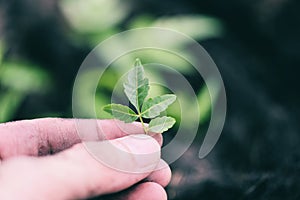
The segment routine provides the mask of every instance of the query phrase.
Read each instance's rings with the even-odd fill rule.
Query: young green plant
[[[166,94],[161,96],[157,96],[153,98],[146,99],[150,88],[148,78],[145,77],[144,69],[139,59],[136,59],[133,69],[128,72],[127,80],[123,84],[125,93],[130,102],[135,108],[136,112],[127,106],[119,104],[109,104],[103,107],[103,110],[111,114],[115,118],[125,122],[126,123],[130,123],[136,121],[138,118],[141,123],[146,134],[150,132],[158,133],[162,133],[168,130],[174,125],[176,121],[174,118],[166,116],[160,116],[161,112],[165,111],[176,99],[176,95],[172,94]],[[144,123],[143,119],[149,119],[150,121],[148,126]]]

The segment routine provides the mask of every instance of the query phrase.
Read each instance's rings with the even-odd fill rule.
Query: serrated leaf
[[[134,122],[138,117],[134,111],[128,107],[120,104],[109,104],[105,106],[104,105],[103,110],[109,113],[115,118],[125,122],[126,123]]]
[[[143,66],[138,58],[135,63],[135,67],[130,71],[128,73],[127,80],[124,84],[124,91],[129,100],[135,107],[140,112],[140,108],[148,94],[149,88],[149,82],[147,78],[145,78]]]
[[[165,94],[167,95],[158,96],[153,98],[150,98],[143,104],[141,113],[143,118],[152,118],[156,117],[162,112],[167,109],[169,105],[173,103],[176,99],[176,96],[172,94]]]
[[[172,127],[175,123],[177,121],[173,118],[171,117],[167,117],[165,116],[163,117],[159,117],[154,119],[150,121],[148,128],[148,131],[158,133],[162,133],[166,131]]]

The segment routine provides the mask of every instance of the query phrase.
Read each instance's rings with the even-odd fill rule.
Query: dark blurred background
[[[86,55],[100,42],[114,34],[132,28],[154,26],[170,28],[180,31],[196,39],[209,53],[217,65],[224,80],[228,101],[228,111],[224,129],[220,139],[212,152],[204,159],[200,160],[196,157],[202,140],[197,139],[185,154],[171,166],[173,170],[173,178],[167,189],[169,199],[300,199],[300,134],[299,130],[300,108],[298,104],[300,99],[298,81],[300,61],[300,2],[296,0],[233,0],[222,1],[210,0],[171,1],[145,0],[35,0],[0,0],[0,122],[41,117],[72,117],[72,87],[77,71]],[[198,100],[205,112],[200,121],[199,138],[203,138],[202,132],[208,124],[211,103],[207,99],[208,95],[202,82],[195,78],[187,63],[177,61],[181,64],[177,69],[189,79],[198,95]],[[95,97],[99,106],[109,102],[109,93],[112,89],[114,76],[117,72],[108,72],[103,89],[99,89]],[[156,55],[156,61],[163,60],[175,65],[173,58],[166,55]],[[148,54],[142,58],[146,61],[152,61]],[[127,44],[125,40],[113,48]],[[167,142],[173,134],[165,134]]]

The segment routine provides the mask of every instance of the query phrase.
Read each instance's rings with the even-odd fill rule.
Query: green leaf
[[[104,105],[103,110],[109,113],[115,118],[125,122],[125,123],[129,123],[135,121],[138,117],[134,111],[128,107],[120,104],[109,104],[105,106]]]
[[[165,116],[161,117],[157,117],[164,111],[176,100],[176,95],[168,94],[151,98],[144,102],[148,94],[150,88],[148,79],[145,78],[144,71],[143,67],[139,59],[136,59],[134,69],[128,72],[127,78],[124,84],[123,83],[125,93],[132,105],[135,106],[137,112],[134,111],[127,106],[122,105],[118,104],[111,104],[104,106],[103,110],[111,114],[115,118],[128,123],[132,122],[139,119],[144,130],[147,135],[150,132],[161,133],[167,130],[173,126],[176,122],[175,118]],[[153,119],[149,122],[149,126],[146,126],[143,120],[143,118]]]
[[[145,118],[152,118],[156,117],[162,112],[167,109],[169,105],[173,103],[176,99],[176,96],[171,94],[167,94],[165,95],[159,96],[152,98],[154,99],[150,98],[143,104],[141,115]]]
[[[175,124],[176,120],[174,118],[170,117],[162,116],[164,117],[159,117],[152,120],[149,124],[148,131],[157,133],[161,133],[168,130],[169,129]]]
[[[143,103],[143,102],[148,94],[149,88],[149,82],[147,78],[145,78],[144,74],[144,70],[142,65],[139,59],[136,59],[135,63],[135,67],[130,71],[129,70],[127,80],[124,84],[124,91],[129,100],[135,107],[140,112],[140,108]]]

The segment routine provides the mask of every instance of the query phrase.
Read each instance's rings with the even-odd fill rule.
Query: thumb
[[[160,161],[160,145],[153,138],[149,136],[144,134],[138,135],[131,135],[124,137],[112,140],[108,140],[101,143],[101,145],[97,142],[90,142],[84,143],[86,148],[91,155],[98,161],[102,164],[109,168],[115,169],[116,171],[120,171],[128,173],[148,173],[153,171],[157,166]]]
[[[87,198],[91,196],[113,193],[123,190],[135,184],[149,175],[153,171],[160,160],[160,147],[156,140],[146,135],[131,135],[125,137],[107,141],[83,143],[76,145],[69,149],[55,155],[40,158],[28,157],[18,157],[6,160],[2,164],[0,170],[1,177],[0,180],[0,199],[78,199]]]

